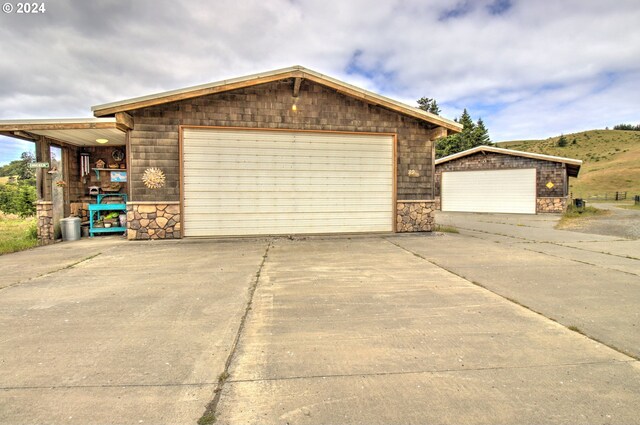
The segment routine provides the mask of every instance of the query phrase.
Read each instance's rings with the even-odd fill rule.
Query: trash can
[[[78,217],[69,217],[60,220],[60,225],[62,236],[63,241],[75,241],[80,239],[81,235],[80,227],[81,225],[81,219]]]
[[[579,198],[575,198],[574,201],[574,203],[575,207],[580,209],[584,208],[584,203],[583,199]]]

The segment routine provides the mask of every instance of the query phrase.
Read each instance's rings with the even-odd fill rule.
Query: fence
[[[627,198],[627,192],[621,192],[615,191],[617,192],[608,192],[603,194],[599,194],[589,195],[587,199],[594,200],[604,200],[619,201],[626,200]]]

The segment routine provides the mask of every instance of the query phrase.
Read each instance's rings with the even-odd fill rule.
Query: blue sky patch
[[[487,9],[491,15],[499,15],[503,14],[509,10],[513,7],[511,0],[496,0],[487,6]]]
[[[462,17],[466,15],[472,11],[472,4],[468,1],[463,1],[456,4],[452,9],[448,9],[441,13],[438,19],[440,21],[445,21]]]

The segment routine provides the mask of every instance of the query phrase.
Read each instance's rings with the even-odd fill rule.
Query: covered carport
[[[102,158],[109,158],[115,149],[126,153],[126,131],[131,124],[126,113],[110,118],[53,119],[17,120],[0,120],[0,135],[28,141],[35,143],[36,161],[40,165],[36,169],[36,182],[37,194],[36,213],[38,221],[38,243],[44,245],[54,242],[59,235],[59,219],[69,216],[73,212],[79,214],[83,219],[87,219],[85,206],[93,200],[86,189],[92,185],[100,185],[100,174],[95,162]],[[82,170],[80,163],[82,154],[90,157],[89,170]],[[127,188],[126,183],[121,191],[126,194]],[[126,162],[122,171],[126,172]]]

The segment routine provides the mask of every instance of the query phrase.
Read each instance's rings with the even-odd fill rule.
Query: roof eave
[[[209,95],[289,78],[304,78],[334,89],[339,92],[372,104],[381,106],[395,111],[445,128],[451,132],[459,132],[463,129],[459,123],[402,103],[305,68],[300,66],[295,66],[217,82],[140,97],[95,106],[91,108],[96,117],[101,117],[142,108]]]
[[[479,146],[474,148],[461,152],[444,157],[436,160],[435,164],[438,165],[453,160],[457,159],[480,152],[490,152],[509,155],[531,158],[531,159],[546,160],[546,161],[563,163],[577,167],[579,170],[583,163],[583,161],[571,158],[560,157],[514,150],[494,147],[490,146]]]

